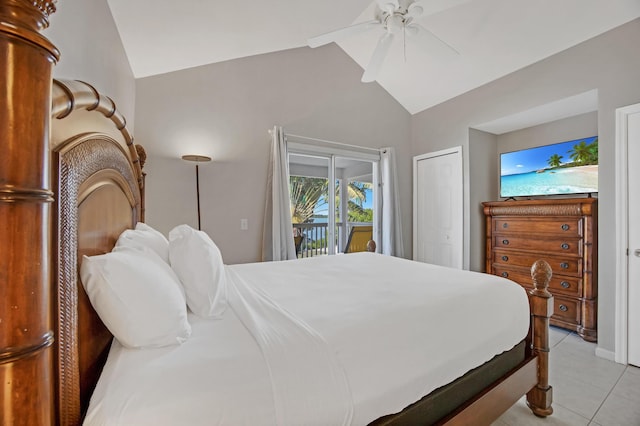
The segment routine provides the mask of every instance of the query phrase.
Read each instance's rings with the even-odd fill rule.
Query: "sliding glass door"
[[[377,184],[377,167],[378,161],[375,156],[355,154],[348,155],[323,152],[316,152],[312,149],[293,149],[289,148],[289,161],[292,223],[294,227],[294,236],[298,257],[306,257],[344,253],[352,227],[370,226],[373,239],[373,222],[378,214],[376,210]]]

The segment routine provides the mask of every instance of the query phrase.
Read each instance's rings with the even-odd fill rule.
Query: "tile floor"
[[[575,334],[552,326],[550,342],[550,383],[553,388],[553,415],[543,419],[535,417],[527,407],[524,398],[502,415],[492,426],[562,425],[567,426],[640,426],[640,368],[618,364],[595,356],[596,345],[585,341]]]

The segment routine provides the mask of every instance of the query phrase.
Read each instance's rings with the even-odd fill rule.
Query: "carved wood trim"
[[[56,7],[55,4],[58,0],[32,0],[31,3],[41,11],[47,18],[56,11]]]
[[[53,192],[49,190],[19,187],[14,185],[0,185],[0,202],[12,203],[15,202],[27,202],[31,201],[36,202],[45,202],[49,203],[54,201]]]
[[[7,348],[0,352],[0,365],[17,361],[30,356],[52,345],[54,341],[53,332],[49,331],[40,340],[39,342],[33,345],[21,347]]]
[[[146,198],[145,194],[146,190],[145,188],[146,182],[146,172],[143,170],[142,173],[141,197],[140,216],[140,221],[144,222],[146,215]],[[145,149],[142,145],[136,144],[135,147],[138,154],[140,167],[144,169],[145,164],[147,156]]]
[[[527,404],[536,416],[545,417],[553,414],[552,401],[552,388],[549,384],[549,321],[554,309],[552,294],[547,289],[552,276],[552,269],[546,261],[538,260],[532,265],[531,272],[534,288],[529,291],[529,297],[531,316],[531,327],[530,338],[533,352],[538,358],[538,381],[535,387],[527,393]]]
[[[44,49],[51,55],[54,62],[59,60],[60,54],[56,47],[45,37],[38,32],[49,26],[49,16],[56,11],[55,5],[56,1],[40,0],[2,0],[0,3],[0,33],[25,41]]]
[[[78,345],[78,243],[77,239],[78,225],[78,207],[85,195],[91,188],[83,188],[88,180],[100,174],[108,173],[113,170],[112,176],[122,176],[118,180],[121,184],[128,185],[129,189],[126,193],[133,205],[139,208],[140,204],[139,190],[132,185],[136,181],[128,158],[121,148],[120,144],[112,139],[102,135],[85,135],[71,141],[59,155],[58,220],[58,304],[59,319],[57,332],[59,344],[57,348],[59,379],[58,385],[59,403],[59,425],[72,425],[79,424],[81,415],[80,380]]]
[[[52,118],[59,119],[63,119],[71,114],[74,110],[83,109],[90,111],[97,111],[113,122],[117,129],[122,135],[125,142],[129,149],[129,156],[131,157],[136,174],[136,180],[141,189],[144,184],[142,173],[142,166],[137,148],[134,142],[134,138],[129,132],[126,126],[126,120],[123,115],[119,112],[113,100],[107,96],[101,94],[91,85],[82,81],[53,79],[52,104]]]
[[[576,216],[591,215],[593,210],[593,204],[597,202],[597,198],[585,198],[578,201],[574,199],[530,200],[521,201],[503,202],[488,202],[484,203],[484,214],[488,216]]]
[[[540,216],[544,215],[551,216],[577,216],[581,215],[581,210],[580,205],[549,205],[545,206],[504,206],[506,207],[495,206],[490,208],[490,213],[495,216],[506,215],[518,215],[527,216],[531,215]]]

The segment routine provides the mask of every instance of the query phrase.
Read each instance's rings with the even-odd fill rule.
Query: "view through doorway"
[[[376,206],[377,188],[376,169],[378,161],[363,157],[289,151],[291,210],[297,257],[307,257],[340,253],[344,252],[351,229],[358,226],[373,226],[378,214]]]

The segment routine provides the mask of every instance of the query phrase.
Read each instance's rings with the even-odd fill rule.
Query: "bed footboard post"
[[[552,388],[549,384],[549,319],[553,313],[553,296],[548,292],[548,287],[552,274],[551,268],[545,260],[538,260],[533,264],[531,271],[534,287],[529,293],[532,332],[531,341],[533,353],[538,356],[538,383],[527,394],[527,404],[534,414],[541,417],[545,417],[552,414]]]
[[[0,289],[0,425],[55,425],[54,320],[51,314],[55,296],[52,289],[51,206],[54,200],[50,176],[49,129],[51,110],[52,70],[59,57],[58,49],[39,32],[48,26],[49,15],[55,12],[55,0],[0,0],[0,124]]]

